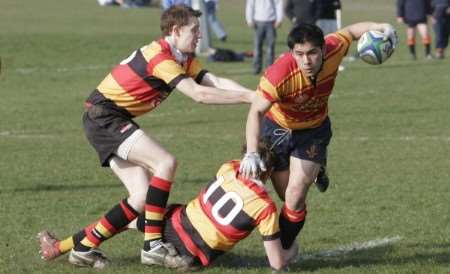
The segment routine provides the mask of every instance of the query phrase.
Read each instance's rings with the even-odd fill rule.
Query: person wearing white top
[[[266,39],[267,46],[267,50],[265,66],[266,67],[270,65],[274,62],[276,35],[276,28],[280,27],[283,19],[283,0],[247,0],[246,7],[246,21],[249,27],[254,28],[255,32],[254,47],[253,74],[259,74],[262,70],[263,66],[262,57],[263,43]]]

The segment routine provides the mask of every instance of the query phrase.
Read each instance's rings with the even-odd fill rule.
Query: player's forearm
[[[352,35],[353,40],[358,40],[362,35],[364,33],[371,30],[381,31],[381,32],[389,26],[390,25],[386,23],[366,22],[362,22],[354,24],[353,24],[343,29],[346,30],[350,33],[351,37]]]
[[[224,78],[219,78],[219,82],[217,87],[222,89],[240,91],[249,92],[253,92],[253,90],[247,88],[230,79]]]
[[[225,90],[220,89],[216,88],[206,87],[195,93],[193,100],[199,103],[210,104],[232,104],[247,103],[251,103],[255,95],[253,91],[247,91]]]
[[[260,133],[261,123],[262,118],[263,114],[259,112],[251,107],[251,108],[248,115],[246,127],[246,135],[247,149],[247,153],[254,152],[258,152],[258,141]]]

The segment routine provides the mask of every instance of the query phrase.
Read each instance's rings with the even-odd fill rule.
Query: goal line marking
[[[339,257],[353,252],[369,250],[370,249],[391,245],[396,242],[400,241],[403,238],[399,236],[393,236],[395,237],[376,238],[378,239],[371,240],[364,242],[355,242],[345,245],[339,246],[333,249],[329,250],[300,254],[299,257],[299,261],[302,261],[318,259],[324,259],[328,258]]]

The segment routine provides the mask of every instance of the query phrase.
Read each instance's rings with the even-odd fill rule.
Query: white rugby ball
[[[363,34],[358,41],[357,48],[358,53],[361,59],[367,63],[374,65],[378,65],[383,63],[391,56],[394,51],[393,45],[390,40],[384,40],[384,34],[378,31],[368,31]]]

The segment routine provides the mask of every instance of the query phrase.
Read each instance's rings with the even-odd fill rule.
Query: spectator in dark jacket
[[[316,25],[322,30],[325,35],[335,32],[341,28],[341,21],[340,16],[341,4],[340,0],[315,0],[314,11],[314,16],[316,19]],[[343,65],[339,65],[339,71],[343,71],[345,69]]]
[[[292,23],[294,27],[301,23],[315,24],[316,19],[314,15],[315,15],[315,0],[287,0],[285,7],[285,15],[289,18]]]
[[[405,23],[407,26],[407,41],[409,49],[411,55],[414,60],[416,59],[415,40],[415,32],[416,28],[417,28],[422,38],[422,42],[424,46],[425,50],[425,54],[427,59],[432,59],[431,50],[431,38],[428,32],[427,20],[427,16],[431,14],[431,0],[397,0],[397,21],[400,23]]]
[[[436,57],[439,59],[443,59],[445,56],[444,52],[447,47],[449,42],[450,32],[450,0],[432,0],[433,15],[432,13],[435,33],[435,37]]]

